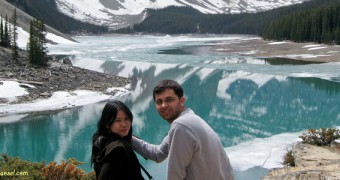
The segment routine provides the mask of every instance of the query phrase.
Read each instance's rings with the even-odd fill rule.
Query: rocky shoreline
[[[59,91],[89,90],[104,93],[102,94],[114,95],[116,92],[107,92],[107,88],[118,87],[123,87],[132,83],[131,79],[97,72],[72,66],[70,63],[64,63],[54,60],[49,61],[47,67],[34,67],[28,64],[27,58],[27,54],[24,50],[19,52],[19,58],[18,63],[12,62],[11,53],[11,49],[1,48],[0,51],[0,85],[2,85],[4,81],[15,81],[19,83],[21,87],[25,88],[29,94],[24,96],[17,97],[15,101],[10,101],[4,98],[0,98],[0,104],[18,104],[27,102],[31,102],[35,100],[49,98],[54,92]]]
[[[301,43],[297,43],[290,41],[285,41],[279,42],[267,40],[257,37],[241,39],[230,43],[213,47],[213,49],[226,53],[237,54],[248,56],[253,56],[267,58],[273,58],[273,57],[312,62],[324,63],[331,62],[340,62],[340,45],[334,45],[318,44],[310,42]]]
[[[295,161],[295,167],[288,167],[271,169],[268,174],[268,176],[263,177],[262,180],[283,180],[281,179],[290,180],[306,180],[304,179],[313,180],[340,180],[340,142],[334,140],[330,146],[319,146],[307,144],[300,142],[293,146],[293,154]]]

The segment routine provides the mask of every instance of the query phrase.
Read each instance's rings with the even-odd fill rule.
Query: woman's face
[[[131,119],[127,116],[125,112],[121,110],[119,110],[116,117],[115,121],[112,124],[110,128],[112,132],[122,137],[123,137],[127,136],[131,127]]]

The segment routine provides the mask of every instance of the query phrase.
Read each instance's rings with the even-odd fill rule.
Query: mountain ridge
[[[171,6],[187,6],[198,10],[203,13],[210,14],[227,14],[250,13],[254,13],[274,9],[279,7],[293,5],[311,0],[274,0],[270,1],[264,0],[180,0],[170,0],[166,1],[156,0],[139,0],[136,4],[136,0],[126,0],[122,1],[116,0],[115,1],[109,0],[86,0],[79,2],[71,0],[55,0],[59,11],[69,16],[84,22],[89,22],[94,24],[107,26],[111,29],[116,29],[124,27],[127,27],[140,22],[148,15],[145,9],[162,9]]]

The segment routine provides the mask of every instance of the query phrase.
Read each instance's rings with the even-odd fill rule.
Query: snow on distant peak
[[[122,1],[118,0],[114,1],[110,0],[56,0],[57,6],[61,12],[76,19],[81,20],[86,22],[90,22],[98,24],[102,24],[109,23],[113,21],[118,21],[121,19],[114,16],[129,15],[138,15],[142,13],[146,8],[151,8],[155,9],[164,8],[171,5],[184,6],[173,0],[159,1],[141,0],[135,1],[137,0],[126,0]]]
[[[251,13],[268,10],[280,7],[301,3],[305,1],[311,1],[309,0],[55,0],[60,11],[65,14],[79,20],[96,24],[105,25],[110,27],[117,26],[124,26],[135,23],[143,19],[145,9],[159,9],[171,6],[187,6],[195,8],[203,13],[212,14],[223,14],[221,13],[230,14],[241,13],[246,12]]]

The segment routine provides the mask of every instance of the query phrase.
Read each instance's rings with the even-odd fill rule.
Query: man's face
[[[170,123],[172,123],[180,114],[184,109],[185,98],[183,97],[179,98],[175,93],[173,89],[165,89],[164,91],[158,94],[155,94],[155,104],[158,111],[161,117],[168,121]]]

